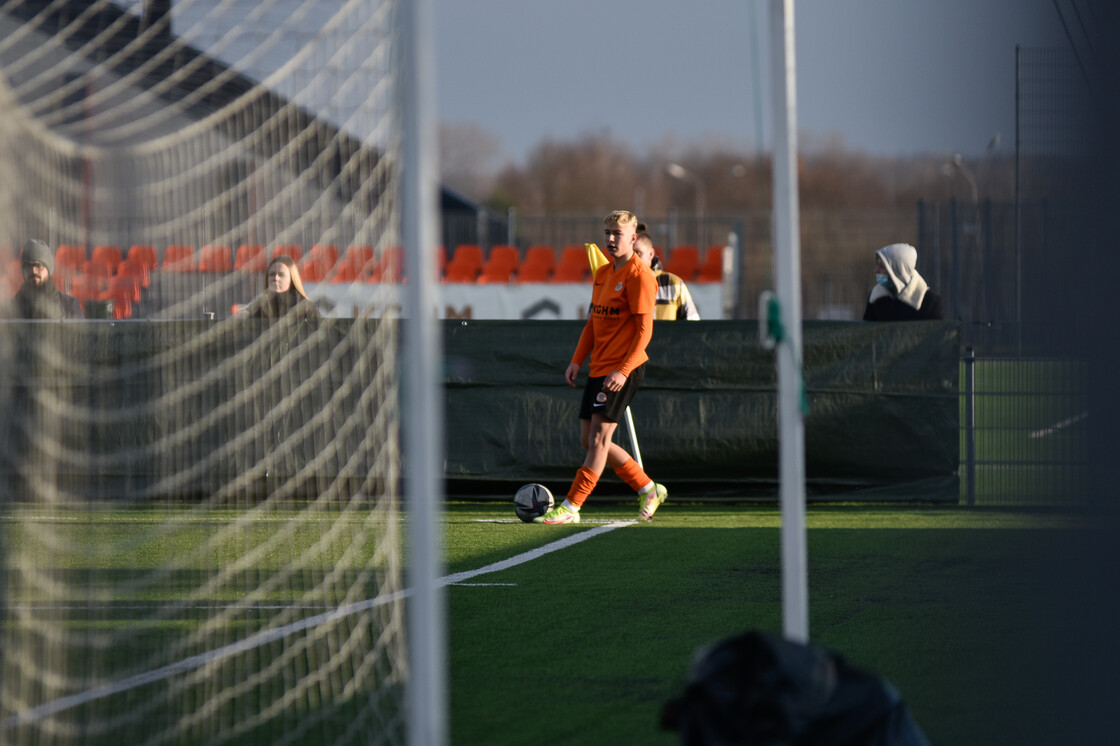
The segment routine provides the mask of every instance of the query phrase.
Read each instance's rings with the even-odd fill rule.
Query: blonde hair
[[[617,225],[620,227],[634,226],[636,231],[639,222],[637,216],[627,210],[615,210],[610,213],[604,218],[603,223],[606,226]]]
[[[303,286],[301,277],[296,263],[291,257],[282,254],[274,257],[268,264],[265,271],[266,287],[267,285],[268,272],[273,264],[278,263],[284,264],[289,270],[291,278],[291,288],[300,296],[305,299],[309,299]]]

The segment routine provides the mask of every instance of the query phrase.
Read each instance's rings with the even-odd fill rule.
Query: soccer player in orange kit
[[[667,489],[651,479],[626,450],[612,442],[618,423],[640,385],[648,358],[646,348],[652,336],[656,289],[653,272],[634,252],[638,219],[630,211],[617,210],[604,217],[604,249],[610,261],[596,271],[588,318],[565,374],[566,382],[573,388],[584,361],[590,356],[590,376],[585,387],[580,409],[581,444],[588,450],[583,465],[579,468],[563,502],[534,521],[552,525],[579,522],[581,506],[593,490],[606,466],[610,466],[620,478],[638,493],[640,506],[639,519],[648,521],[667,496]]]

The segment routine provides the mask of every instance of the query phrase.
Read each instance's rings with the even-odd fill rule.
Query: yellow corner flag
[[[598,269],[607,264],[610,260],[599,248],[595,243],[585,243],[585,246],[593,277]]]

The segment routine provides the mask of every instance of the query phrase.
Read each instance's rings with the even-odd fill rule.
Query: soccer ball
[[[545,486],[535,483],[523,485],[516,493],[514,499],[515,512],[520,520],[527,523],[551,510],[554,503],[553,495]]]

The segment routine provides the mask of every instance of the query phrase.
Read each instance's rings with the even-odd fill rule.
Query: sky
[[[436,42],[437,118],[444,123],[477,126],[495,138],[503,158],[521,163],[535,146],[546,140],[572,142],[583,136],[606,133],[640,151],[720,144],[751,153],[771,147],[774,128],[770,73],[770,0],[432,0]],[[1015,47],[1070,47],[1062,19],[1077,44],[1075,0],[795,0],[797,124],[803,148],[839,141],[847,148],[877,155],[983,154],[998,132],[1005,153],[1015,146]]]

